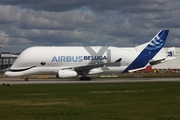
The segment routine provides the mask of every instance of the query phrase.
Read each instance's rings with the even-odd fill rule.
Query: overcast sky
[[[0,46],[3,52],[9,52],[14,53],[21,52],[22,50],[32,46],[52,46],[83,45],[87,46],[92,45],[115,46],[119,47],[130,46],[128,47],[136,46],[145,42],[149,41],[159,30],[164,29],[169,29],[170,31],[166,44],[166,46],[180,46],[180,0],[0,0]]]

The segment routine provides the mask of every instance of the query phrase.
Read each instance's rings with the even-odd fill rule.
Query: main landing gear
[[[91,79],[91,77],[87,77],[87,76],[89,72],[90,71],[82,71],[81,73],[82,77],[80,77],[80,80],[86,81],[90,81]]]

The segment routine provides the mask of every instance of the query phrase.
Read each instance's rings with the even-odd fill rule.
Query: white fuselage
[[[4,74],[10,76],[23,76],[35,74],[55,74],[59,77],[63,78],[70,77],[74,77],[78,75],[82,75],[81,79],[90,79],[86,76],[89,74],[104,73],[110,72],[108,73],[119,73],[132,72],[138,70],[143,69],[148,66],[158,64],[167,60],[174,59],[175,48],[169,49],[168,54],[162,49],[166,41],[169,30],[160,30],[150,41],[140,45],[133,48],[123,48],[104,46],[68,46],[46,47],[32,47],[25,50],[21,53],[13,64],[11,68]]]
[[[134,49],[136,48],[124,48],[101,46],[94,47],[78,46],[74,47],[72,46],[66,47],[32,47],[25,50],[21,53],[10,69],[14,70],[16,72],[6,72],[6,75],[11,76],[23,76],[33,74],[56,74],[58,70],[80,67],[81,66],[85,66],[89,65],[90,66],[94,64],[98,64],[115,63],[115,64],[104,65],[103,67],[98,67],[93,69],[88,73],[90,74],[94,74],[104,72],[113,72],[120,73],[136,58],[139,53]],[[121,62],[118,65],[114,62],[120,58],[122,58]]]

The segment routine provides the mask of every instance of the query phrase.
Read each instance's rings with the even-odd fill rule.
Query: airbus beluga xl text
[[[9,70],[5,72],[5,76],[24,76],[36,74],[54,74],[61,78],[74,77],[78,75],[82,75],[81,80],[92,79],[86,75],[90,74],[105,73],[123,73],[130,72],[143,69],[149,66],[161,63],[175,58],[175,48],[168,48],[168,52],[162,49],[165,43],[169,30],[161,30],[152,40],[144,44],[140,45],[136,47],[128,48],[122,48],[107,46],[74,46],[40,47],[31,47],[23,51],[18,57]]]

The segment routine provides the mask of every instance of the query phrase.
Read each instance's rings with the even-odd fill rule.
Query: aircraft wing
[[[107,66],[112,66],[116,64],[120,64],[120,63],[122,59],[123,58],[120,58],[114,62],[110,63],[94,64],[90,65],[78,66],[74,67],[64,68],[65,69],[74,69],[77,73],[81,72],[85,72],[84,71],[88,73],[89,71],[95,68],[97,68]]]
[[[74,68],[75,71],[90,71],[91,69],[105,66],[105,64],[96,64],[94,65],[88,65],[75,67]]]

